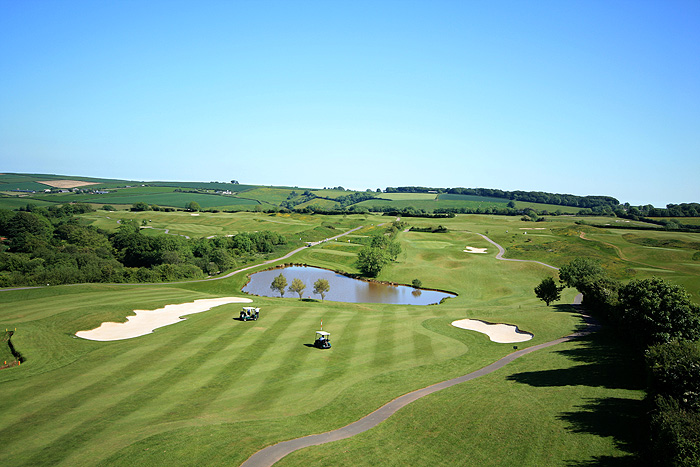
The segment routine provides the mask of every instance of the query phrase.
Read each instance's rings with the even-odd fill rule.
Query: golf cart
[[[245,321],[258,320],[259,316],[259,312],[260,308],[250,307],[243,307],[240,313],[240,320]]]
[[[316,339],[314,343],[314,347],[321,349],[327,349],[331,348],[331,343],[330,345],[329,339],[330,333],[323,331],[316,331]]]

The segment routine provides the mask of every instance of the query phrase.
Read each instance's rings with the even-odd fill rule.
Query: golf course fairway
[[[532,225],[511,217],[463,215],[440,221],[447,233],[401,232],[396,236],[403,249],[396,261],[384,268],[377,279],[405,285],[418,278],[424,287],[450,291],[458,295],[438,305],[418,306],[321,301],[309,283],[302,298],[290,293],[281,298],[247,296],[241,292],[249,274],[277,263],[267,264],[218,280],[169,284],[90,284],[3,291],[0,295],[0,326],[17,330],[11,340],[24,359],[21,365],[0,371],[0,463],[10,465],[238,465],[268,445],[349,425],[403,394],[476,371],[514,352],[513,344],[492,342],[487,335],[456,328],[450,323],[463,319],[509,324],[533,334],[531,340],[517,344],[519,350],[558,339],[586,326],[571,304],[577,291],[565,289],[561,301],[549,307],[535,297],[532,289],[546,276],[557,278],[557,270],[533,262],[497,261],[497,249],[479,233],[504,247],[506,258],[536,260],[559,268],[577,254],[600,258],[620,278],[634,269],[637,278],[661,272],[696,293],[699,274],[687,261],[666,263],[661,255],[645,254],[642,246],[626,242],[620,233],[575,225],[575,217],[538,224],[547,230],[519,230]],[[612,459],[632,461],[637,441],[636,422],[644,392],[643,372],[631,362],[630,352],[604,328],[588,336],[527,354],[497,371],[416,400],[370,431],[341,441],[294,452],[279,462],[281,466],[325,464],[340,465],[585,465]],[[103,322],[124,322],[138,310],[154,310],[171,305],[227,297],[243,297],[260,310],[259,321],[239,322],[240,303],[225,303],[139,337],[105,342],[77,338],[78,331],[98,328]],[[380,232],[387,217],[363,215],[344,218],[344,230],[364,226],[345,237],[302,249],[285,261],[357,274],[355,261],[362,237]],[[310,346],[321,323],[331,335],[332,349],[320,350]],[[299,216],[279,216],[267,224],[283,232],[300,225]],[[409,219],[408,223],[421,227],[435,225],[434,219]],[[465,245],[487,249],[483,254],[465,254]],[[235,228],[235,215],[227,221]],[[252,225],[253,214],[244,219]]]

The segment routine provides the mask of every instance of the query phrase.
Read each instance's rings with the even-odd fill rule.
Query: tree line
[[[633,280],[625,284],[611,277],[598,262],[585,258],[576,258],[559,270],[560,286],[551,277],[543,280],[535,289],[536,295],[548,304],[559,299],[563,287],[573,287],[583,294],[583,304],[595,317],[621,331],[620,336],[638,349],[645,359],[648,382],[647,386],[649,453],[653,465],[668,466],[700,466],[700,306],[692,302],[690,295],[681,287],[659,278]]]
[[[593,208],[599,206],[608,206],[615,207],[621,203],[616,199],[608,196],[580,196],[568,194],[560,194],[535,191],[509,191],[497,189],[479,188],[437,188],[411,186],[407,187],[387,187],[385,193],[427,193],[431,192],[488,197],[501,198],[516,201],[524,201],[529,202],[586,208]]]
[[[231,237],[189,239],[178,235],[144,235],[137,221],[121,220],[117,231],[112,233],[90,226],[83,225],[75,215],[95,210],[88,205],[75,204],[71,205],[43,207],[29,206],[18,211],[0,210],[0,236],[4,237],[0,245],[0,287],[97,282],[153,282],[200,278],[221,272],[255,260],[261,255],[271,253],[287,242],[285,237],[273,232],[265,231],[238,234]]]

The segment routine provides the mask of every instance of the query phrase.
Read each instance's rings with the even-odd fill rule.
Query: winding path
[[[290,453],[308,447],[323,444],[348,438],[364,432],[376,426],[405,406],[421,398],[439,391],[493,372],[503,367],[517,358],[535,351],[569,341],[596,331],[598,327],[597,323],[589,316],[583,313],[581,307],[582,295],[578,293],[572,304],[581,314],[586,324],[586,329],[558,339],[516,351],[476,371],[405,394],[391,401],[357,421],[335,430],[284,441],[267,447],[255,453],[243,463],[240,467],[269,467]],[[556,270],[560,269],[539,261],[527,260],[509,259],[501,257],[506,253],[504,248],[484,235],[478,234],[486,240],[497,247],[499,251],[495,259],[508,261],[533,262]]]
[[[522,262],[532,262],[552,269],[559,270],[559,268],[550,265],[539,261],[533,260],[514,259],[502,258],[506,251],[503,247],[486,236],[482,234],[478,233],[476,234],[480,236],[490,243],[497,247],[499,251],[496,256],[496,259],[505,261]]]

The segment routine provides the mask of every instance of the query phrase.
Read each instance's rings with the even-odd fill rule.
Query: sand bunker
[[[487,252],[487,248],[478,248],[467,246],[464,252],[473,253],[485,253]]]
[[[251,299],[235,297],[223,297],[225,298],[201,299],[187,303],[167,305],[165,307],[154,310],[134,310],[136,316],[127,316],[127,321],[123,323],[109,322],[102,323],[99,327],[92,330],[76,332],[76,336],[86,339],[98,341],[109,341],[133,338],[151,333],[158,328],[179,322],[183,320],[182,316],[206,311],[214,307],[231,303],[251,303]]]
[[[523,342],[532,339],[533,334],[524,332],[518,330],[517,326],[504,324],[491,324],[479,320],[467,319],[462,319],[451,323],[453,326],[464,329],[476,331],[488,335],[491,341],[499,343],[510,343]]]

